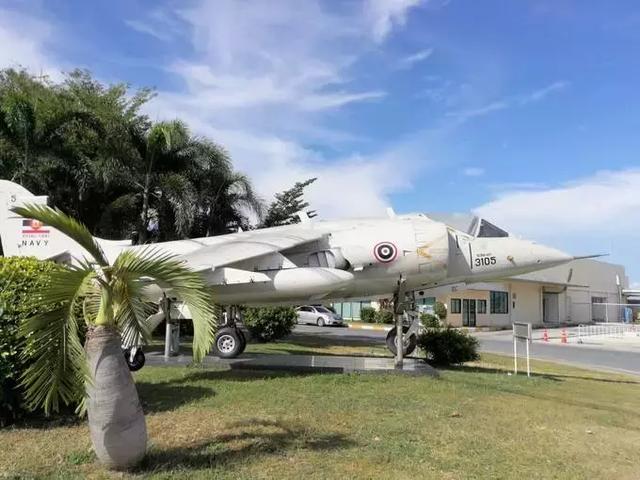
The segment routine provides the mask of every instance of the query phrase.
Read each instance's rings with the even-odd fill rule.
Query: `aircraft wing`
[[[281,231],[274,230],[245,232],[228,236],[225,241],[201,247],[189,253],[184,254],[180,258],[184,260],[194,269],[202,271],[233,264],[241,261],[276,253],[301,245],[321,240],[326,237],[326,234],[309,230],[295,229],[286,230]]]

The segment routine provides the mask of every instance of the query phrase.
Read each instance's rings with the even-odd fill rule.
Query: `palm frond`
[[[115,321],[122,338],[122,342],[125,346],[138,345],[142,343],[147,343],[150,338],[150,332],[146,320],[153,311],[152,306],[143,300],[142,290],[145,284],[140,275],[130,272],[124,272],[115,278],[113,287],[114,295],[114,300],[116,304],[114,311]]]
[[[45,205],[27,204],[28,205],[12,208],[13,212],[26,218],[30,218],[35,219],[58,230],[82,246],[95,260],[101,266],[107,266],[108,262],[101,247],[96,241],[86,226],[76,220],[58,209],[53,209]]]
[[[20,327],[20,334],[24,340],[23,357],[31,363],[21,377],[21,383],[25,390],[25,400],[31,408],[42,406],[47,414],[59,410],[60,403],[69,404],[79,403],[84,396],[86,382],[90,381],[83,348],[80,340],[78,319],[74,312],[79,302],[89,290],[93,288],[96,273],[92,268],[70,267],[53,273],[50,286],[43,290],[37,303],[40,313],[24,322]]]
[[[124,272],[151,279],[163,288],[171,291],[171,295],[177,297],[186,304],[191,314],[194,326],[193,353],[194,361],[199,362],[210,350],[213,344],[215,335],[216,321],[212,298],[201,275],[191,270],[181,261],[174,256],[151,247],[147,247],[138,251],[126,251],[120,254],[113,264],[113,276],[118,277]]]

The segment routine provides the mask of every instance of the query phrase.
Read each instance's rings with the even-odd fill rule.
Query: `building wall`
[[[448,311],[447,322],[453,326],[463,326],[463,312],[451,314],[451,299],[466,299],[485,300],[488,308],[484,314],[476,313],[476,327],[510,328],[513,321],[529,322],[536,326],[543,326],[545,293],[557,307],[557,312],[546,323],[590,323],[592,319],[601,320],[618,321],[620,309],[613,305],[606,307],[594,306],[592,302],[593,298],[603,298],[608,303],[619,303],[620,288],[625,288],[628,282],[623,266],[587,259],[575,261],[565,265],[515,277],[504,282],[480,283],[463,286],[445,286],[425,291],[416,299],[419,305],[428,305],[433,303],[433,297],[446,305]],[[508,292],[508,313],[503,314],[491,313],[490,291]],[[354,300],[354,303],[365,305],[366,301]],[[370,304],[377,309],[376,301]],[[352,312],[357,310],[350,306]],[[339,305],[338,312],[343,309]],[[618,287],[616,277],[620,283]]]

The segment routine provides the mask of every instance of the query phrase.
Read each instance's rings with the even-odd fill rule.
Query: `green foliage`
[[[298,182],[291,188],[275,195],[276,200],[269,206],[266,216],[261,226],[262,228],[283,225],[294,224],[300,222],[299,218],[296,214],[303,211],[309,207],[309,203],[303,201],[304,189],[309,185],[316,181],[315,177],[302,182]],[[316,216],[316,212],[312,210],[305,213],[311,218]]]
[[[55,83],[46,78],[33,76],[24,70],[0,69],[0,178],[16,181],[36,195],[48,194],[51,203],[86,225],[93,234],[107,238],[132,238],[140,243],[222,234],[248,225],[248,216],[262,217],[263,206],[247,177],[235,171],[226,152],[212,141],[192,135],[187,125],[178,120],[153,123],[140,110],[154,95],[150,89],[131,91],[125,83],[105,85],[96,80],[86,71],[77,70],[67,74],[62,82]]]
[[[427,362],[437,365],[454,365],[461,364],[465,362],[477,360],[479,358],[478,349],[478,341],[466,332],[449,327],[445,328],[429,329],[418,336],[418,345],[425,353]]]
[[[19,326],[19,335],[26,340],[29,354],[21,353],[21,358],[30,362],[21,378],[21,385],[25,387],[25,400],[30,409],[43,408],[46,414],[58,411],[61,404],[68,405],[79,404],[85,396],[85,389],[89,377],[81,337],[82,325],[116,326],[126,344],[140,343],[149,337],[145,320],[151,312],[150,305],[143,297],[143,289],[150,284],[161,285],[186,304],[192,316],[194,326],[193,359],[198,363],[213,345],[216,324],[212,299],[201,275],[188,269],[183,262],[171,255],[150,247],[135,251],[123,251],[110,266],[85,226],[61,212],[48,207],[28,205],[15,210],[22,215],[52,225],[88,250],[93,256],[93,263],[83,262],[78,266],[61,267],[50,273],[50,282],[35,294],[34,313]]]
[[[437,317],[441,320],[445,320],[447,316],[447,310],[445,304],[441,302],[437,301],[436,300],[434,307],[434,312]]]
[[[392,311],[390,310],[381,308],[381,309],[377,311],[375,315],[375,319],[376,323],[387,324],[393,324],[394,322],[394,316]]]
[[[370,307],[363,307],[362,306],[360,315],[361,321],[368,323],[375,323],[376,319],[376,311],[374,308]]]
[[[284,337],[290,334],[297,322],[297,313],[292,307],[263,307],[257,308],[251,307],[244,310],[243,322],[254,338],[264,342],[270,342]]]
[[[441,327],[440,322],[436,316],[428,313],[422,313],[420,316],[420,320],[423,327],[428,328],[437,328]]]
[[[4,424],[15,419],[24,413],[23,390],[18,386],[21,376],[31,362],[31,350],[24,350],[19,334],[20,325],[27,319],[38,313],[39,307],[38,295],[40,291],[50,285],[50,276],[59,269],[54,263],[39,261],[33,258],[19,257],[4,258],[0,256],[0,425]],[[53,309],[55,305],[44,306],[46,311]]]

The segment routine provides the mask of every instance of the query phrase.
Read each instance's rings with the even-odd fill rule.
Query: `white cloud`
[[[480,107],[458,111],[449,112],[447,116],[455,118],[463,122],[498,111],[516,107],[520,107],[541,101],[553,94],[561,91],[567,88],[570,84],[566,81],[557,81],[549,85],[531,92],[494,101]],[[426,96],[433,97],[433,89],[429,89],[422,93]],[[443,92],[439,92],[441,96]]]
[[[47,22],[38,18],[22,14],[16,11],[5,9],[0,9],[0,68],[15,67],[24,67],[35,73],[47,75],[54,80],[60,80],[62,76],[60,71],[61,66],[50,53],[46,52],[46,44],[54,41],[59,32],[55,32],[53,26]]]
[[[628,267],[629,273],[637,279],[640,275],[640,258],[637,254],[637,246],[640,242],[640,168],[632,168],[626,170],[601,172],[557,187],[538,190],[515,190],[503,192],[495,199],[476,208],[475,212],[513,233],[564,248],[576,254],[610,253],[611,257],[604,260],[619,262]]]
[[[640,168],[620,171],[606,171],[554,188],[536,191],[511,191],[501,194],[498,198],[483,205],[475,210],[480,214],[488,216],[516,231],[533,235],[540,235],[559,230],[570,233],[587,234],[591,235],[630,234],[637,237],[640,233],[637,227],[640,223]]]
[[[545,87],[522,96],[517,99],[517,103],[524,105],[530,103],[537,102],[544,99],[551,94],[555,93],[562,90],[566,88],[570,85],[568,81],[557,81]]]
[[[149,35],[159,40],[166,41],[171,40],[171,34],[165,30],[153,27],[148,23],[137,20],[125,20],[125,24],[137,32]]]
[[[463,170],[463,174],[467,176],[475,177],[484,175],[485,171],[483,168],[475,167],[468,167]]]
[[[409,10],[419,5],[422,0],[367,0],[365,7],[365,15],[370,23],[371,33],[376,42],[382,42],[390,33],[395,26],[403,26],[406,22]]]
[[[429,58],[433,53],[433,48],[427,48],[429,49],[424,49],[407,56],[403,57],[399,62],[399,68],[403,68],[407,69],[412,67],[416,64],[421,62]]]
[[[260,193],[266,198],[298,181],[311,177],[319,177],[309,190],[309,199],[322,217],[383,214],[390,194],[408,187],[417,165],[423,165],[424,145],[419,137],[402,140],[374,155],[350,153],[328,155],[309,146],[318,143],[334,147],[341,143],[360,142],[347,132],[333,130],[331,120],[337,110],[356,103],[377,101],[385,96],[385,92],[377,88],[356,88],[354,64],[379,41],[371,36],[371,24],[362,19],[362,8],[329,9],[327,4],[314,0],[255,1],[249,9],[244,1],[200,1],[191,4],[189,9],[163,13],[157,24],[162,25],[167,17],[179,17],[183,23],[183,35],[190,40],[195,54],[172,61],[166,68],[183,82],[184,88],[172,91],[162,91],[147,107],[153,119],[180,117],[185,119],[195,132],[208,136],[228,148],[237,169],[250,175]],[[387,14],[392,25],[401,25],[407,11],[394,8]],[[151,29],[158,28],[152,17],[143,21]]]

